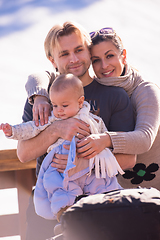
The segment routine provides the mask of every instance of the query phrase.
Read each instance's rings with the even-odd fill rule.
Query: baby
[[[122,188],[117,181],[116,175],[119,171],[122,175],[124,172],[120,167],[114,156],[109,149],[105,149],[94,157],[89,160],[85,160],[76,156],[76,136],[74,136],[71,142],[59,138],[56,143],[52,144],[47,150],[48,154],[43,161],[41,166],[36,185],[34,195],[34,201],[36,213],[41,216],[47,219],[52,219],[59,218],[60,213],[68,206],[70,206],[74,203],[76,196],[83,194],[96,194]],[[50,98],[53,108],[48,123],[43,126],[39,125],[38,127],[31,121],[12,126],[7,123],[0,125],[0,129],[5,133],[6,137],[19,140],[26,140],[34,137],[50,125],[53,121],[62,120],[72,117],[80,119],[89,124],[91,133],[96,134],[102,133],[107,130],[103,121],[101,118],[89,112],[90,110],[90,105],[84,99],[84,92],[82,82],[75,76],[71,74],[65,74],[58,76],[52,84],[50,90]],[[66,168],[63,174],[58,172],[57,169],[51,166],[52,160],[55,154],[55,153],[64,154],[68,154],[68,159]],[[71,144],[69,151],[62,146]]]

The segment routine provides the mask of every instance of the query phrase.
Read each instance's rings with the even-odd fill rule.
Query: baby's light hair
[[[77,99],[78,98],[82,96],[84,96],[84,91],[82,81],[77,77],[72,74],[62,74],[60,75],[55,79],[50,88],[49,95],[50,93],[50,96],[52,91],[56,92],[60,92],[67,89],[73,89],[73,93],[77,95]]]

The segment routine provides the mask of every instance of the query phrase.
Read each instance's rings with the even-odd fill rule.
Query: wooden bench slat
[[[12,214],[10,215],[4,215],[0,216],[0,237],[4,237],[11,236],[19,235],[19,218],[18,214]]]
[[[5,171],[21,170],[25,169],[29,169],[36,168],[36,160],[33,160],[29,162],[25,163],[21,163],[17,156],[16,151],[16,149],[11,149],[9,150],[1,150],[0,153],[0,172]]]
[[[3,237],[19,235],[21,236],[21,240],[25,240],[26,238],[26,211],[28,206],[29,200],[30,195],[31,197],[32,187],[35,185],[36,181],[35,171],[36,165],[36,160],[31,161],[27,163],[21,163],[18,158],[16,153],[16,149],[11,149],[9,150],[0,150],[0,189],[11,188],[16,187],[18,191],[18,198],[19,214],[15,214],[5,215],[0,216],[0,237]]]

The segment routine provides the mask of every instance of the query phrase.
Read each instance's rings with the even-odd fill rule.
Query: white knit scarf
[[[89,173],[91,174],[92,169],[95,167],[95,174],[96,178],[101,178],[99,177],[106,178],[106,172],[109,177],[112,177],[118,174],[118,171],[120,174],[124,174],[124,173],[117,161],[115,157],[112,153],[108,148],[106,148],[103,150],[98,154],[94,157],[90,159],[89,164]],[[84,102],[83,107],[79,112],[77,115],[77,117],[90,125],[90,129],[92,134],[98,134],[98,124],[96,120],[90,115],[89,116],[90,106],[87,102]],[[101,177],[100,174],[100,170],[101,172]]]
[[[115,77],[111,77],[101,78],[102,79],[95,78],[96,81],[103,85],[110,86],[114,86],[121,87],[126,91],[130,98],[133,92],[141,82],[143,82],[142,78],[136,69],[135,69],[131,67],[127,64],[125,66],[125,72],[124,76]]]

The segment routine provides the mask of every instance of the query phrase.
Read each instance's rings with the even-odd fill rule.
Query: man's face
[[[62,74],[72,73],[73,74],[81,79],[87,72],[91,63],[89,50],[88,50],[87,46],[83,42],[81,38],[75,33],[71,33],[70,35],[60,37],[59,40],[59,47],[54,48],[53,53],[54,58],[53,62],[52,62],[55,68],[58,68],[58,71]]]

